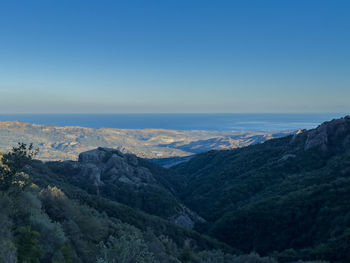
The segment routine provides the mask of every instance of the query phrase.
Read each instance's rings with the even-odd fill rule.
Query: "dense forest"
[[[140,158],[111,149],[101,148],[81,154],[77,162],[44,162],[35,159],[37,151],[33,146],[20,143],[9,152],[2,154],[0,169],[0,262],[150,262],[276,263],[281,262],[350,262],[350,147],[350,118],[346,117],[323,124],[316,129],[235,150],[211,151],[197,156],[170,169],[164,168]]]
[[[263,255],[272,255],[282,262],[287,262],[300,259],[309,260],[321,259],[333,262],[350,262],[350,130],[350,116],[322,124],[317,129],[306,131],[299,131],[296,135],[270,140],[262,144],[226,151],[211,151],[197,156],[187,162],[172,168],[179,174],[178,179],[183,187],[177,191],[184,203],[208,221],[196,229],[215,237],[244,252],[255,251]]]
[[[71,183],[68,174],[62,175],[67,166],[63,164],[61,173],[57,173],[58,163],[45,163],[33,159],[36,152],[31,145],[20,144],[11,151],[2,155],[2,161],[0,171],[0,262],[99,262],[222,262],[259,262],[266,263],[275,262],[272,258],[262,257],[254,253],[244,255],[226,245],[199,233],[176,225],[170,221],[154,215],[149,214],[96,194],[90,194],[86,190]],[[154,168],[154,164],[148,164]]]

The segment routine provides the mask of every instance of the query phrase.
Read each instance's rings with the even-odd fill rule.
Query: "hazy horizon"
[[[263,114],[243,113],[203,114],[186,114],[182,113],[178,114],[173,113],[169,114],[160,113],[152,114],[140,113],[142,114],[0,114],[0,121],[19,121],[27,123],[47,125],[84,127],[91,128],[106,128],[129,129],[156,129],[179,130],[190,130],[223,131],[236,130],[243,131],[279,131],[305,129],[309,129],[314,128],[326,121],[345,116],[345,114],[339,113],[287,114],[275,113]]]

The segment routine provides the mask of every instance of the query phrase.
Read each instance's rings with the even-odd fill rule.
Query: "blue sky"
[[[291,1],[248,0],[236,1],[207,0],[112,1],[64,0],[22,1],[1,1],[0,12],[0,113],[103,113],[234,112],[350,112],[350,1],[295,0]]]

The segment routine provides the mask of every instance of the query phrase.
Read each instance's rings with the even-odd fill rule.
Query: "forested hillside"
[[[124,154],[117,150],[109,148],[98,148],[80,154],[77,162],[73,161],[63,162],[48,162],[46,165],[51,172],[64,179],[71,184],[85,190],[89,193],[110,199],[153,215],[156,215],[169,220],[185,228],[192,228],[195,222],[203,222],[204,220],[199,217],[192,211],[187,208],[172,194],[168,180],[171,180],[171,172],[158,166],[144,161],[132,154]]]
[[[3,156],[0,174],[1,178],[1,190],[0,194],[1,215],[0,222],[1,226],[0,253],[1,262],[32,262],[178,262],[183,257],[192,257],[192,248],[198,251],[221,248],[228,252],[228,247],[195,232],[178,227],[169,221],[142,212],[109,199],[90,194],[69,182],[65,177],[52,171],[50,165],[46,165],[40,161],[32,160],[33,149],[22,144],[11,152]]]
[[[112,262],[231,262],[235,263],[248,262],[274,263],[274,259],[261,257],[255,254],[233,256],[230,252],[238,253],[238,251],[199,233],[179,227],[168,220],[147,213],[96,194],[90,194],[82,188],[71,183],[68,174],[57,173],[58,165],[48,164],[33,159],[36,152],[32,146],[28,147],[24,144],[20,144],[10,152],[3,155],[0,170],[0,262],[8,263],[19,262],[24,263],[33,262]],[[155,164],[150,164],[151,169],[156,169]]]
[[[229,151],[213,151],[199,155],[169,170],[130,154],[124,154],[114,149],[100,148],[79,154],[79,161],[43,162],[34,158],[37,152],[31,145],[20,144],[9,152],[2,155],[0,169],[0,262],[79,262],[127,262],[260,263],[295,262],[324,260],[330,262],[349,262],[350,234],[350,116],[323,124],[316,129],[308,131],[301,131],[297,134],[256,145]]]
[[[300,259],[322,259],[334,262],[350,262],[350,146],[350,116],[322,124],[315,130],[301,131],[297,134],[282,138],[270,140],[262,144],[226,151],[213,151],[196,156],[189,161],[171,169],[179,174],[177,182],[180,187],[178,194],[186,205],[208,221],[198,229],[219,239],[245,252],[254,250],[264,255],[275,255],[282,262]]]

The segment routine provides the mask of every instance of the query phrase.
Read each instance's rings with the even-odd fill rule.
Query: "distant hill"
[[[173,172],[179,173],[177,183],[179,196],[186,205],[208,221],[199,230],[209,234],[245,252],[253,250],[263,254],[273,254],[283,262],[301,259],[322,259],[334,262],[350,262],[349,252],[350,246],[350,116],[326,122],[315,129],[297,132],[297,134],[234,150],[211,151],[197,155],[188,161],[172,167]]]
[[[147,129],[135,130],[104,128],[95,129],[80,127],[62,127],[50,125],[38,125],[14,121],[0,122],[0,151],[7,151],[19,141],[27,143],[33,142],[41,150],[38,157],[42,160],[76,160],[78,155],[82,152],[90,150],[99,147],[105,147],[114,148],[124,153],[131,153],[135,154],[139,157],[153,159],[189,156],[198,153],[214,149],[230,149],[234,148],[262,142],[271,138],[284,136],[290,134],[290,131],[282,132],[257,132],[225,131],[188,131],[153,129]]]

